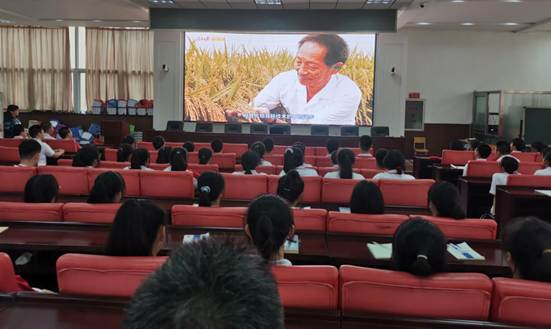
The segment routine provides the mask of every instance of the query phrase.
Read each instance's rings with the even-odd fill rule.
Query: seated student
[[[449,144],[449,149],[452,150],[462,151],[465,150],[465,142],[464,142],[460,140],[452,140]]]
[[[296,170],[291,170],[285,175],[280,177],[278,181],[277,194],[279,196],[288,202],[291,207],[297,207],[301,200],[302,195],[304,190],[304,182]]]
[[[20,159],[20,163],[14,166],[19,167],[37,167],[39,161],[41,150],[41,146],[39,142],[33,139],[28,139],[30,140],[25,140],[20,143],[18,147]]]
[[[537,152],[541,154],[541,155],[545,155],[543,154],[544,150],[548,147],[543,142],[537,141],[532,143],[531,144],[531,148],[533,152]]]
[[[258,250],[261,256],[273,265],[284,266],[290,266],[293,264],[284,257],[284,244],[287,239],[291,239],[294,234],[294,223],[293,214],[290,207],[284,200],[277,196],[271,195],[264,195],[257,198],[250,203],[247,213],[245,229],[246,234]]]
[[[198,173],[196,173],[190,169],[188,169],[187,152],[182,148],[175,148],[171,150],[169,162],[171,165],[164,169],[164,171],[173,171],[171,172],[184,171],[190,173],[193,177],[193,184],[195,188],[197,185],[197,177],[199,177]]]
[[[487,159],[491,154],[491,150],[490,146],[484,143],[480,143],[475,150],[475,157],[476,157],[475,161],[487,161]],[[468,166],[468,162],[464,167],[462,176],[466,176],[467,174]]]
[[[338,163],[338,159],[337,154],[338,156],[338,151],[333,151],[330,155],[331,162],[332,164],[332,168],[338,169],[339,168]]]
[[[25,132],[24,126],[19,124],[14,126],[13,125],[12,131],[14,135],[13,138],[16,139],[26,139],[28,136],[27,132]]]
[[[299,141],[300,142],[297,142],[293,143],[292,147],[296,147],[296,148],[300,149],[304,157],[306,153],[306,147],[304,143]],[[307,163],[303,162],[304,167],[308,167],[309,168],[313,167],[312,165]]]
[[[211,148],[213,152],[214,153],[218,153],[222,152],[223,147],[223,143],[221,140],[217,139],[216,139],[211,142]]]
[[[195,148],[195,145],[191,142],[186,142],[183,144],[183,148],[188,152],[194,152]]]
[[[259,156],[256,152],[252,151],[246,151],[241,157],[241,164],[243,168],[243,171],[236,171],[232,173],[234,174],[247,175],[265,175],[265,173],[260,173],[255,170],[258,165],[260,161],[260,157]]]
[[[121,144],[128,144],[132,146],[134,148],[136,148],[136,142],[133,136],[129,135],[127,136],[126,136],[122,139]]]
[[[266,152],[266,148],[263,142],[258,141],[258,142],[253,143],[250,148],[250,150],[255,152],[259,155],[260,159],[260,161],[259,165],[264,166],[272,166],[272,164],[268,161],[264,160],[263,157]]]
[[[396,270],[410,273],[417,276],[427,276],[444,271],[446,267],[447,242],[445,236],[437,226],[426,220],[415,218],[403,222],[396,230],[393,238],[392,249],[392,259],[395,266]]]
[[[130,144],[120,144],[118,149],[117,152],[117,162],[129,162],[134,149]]]
[[[122,329],[171,329],[180,328],[209,329],[234,328],[253,329],[284,329],[283,311],[274,277],[263,259],[249,246],[230,238],[209,238],[197,242],[184,244],[172,252],[169,259],[139,287],[126,309],[122,324]]]
[[[468,142],[467,146],[467,150],[474,151],[476,150],[481,143],[478,139],[474,138],[476,139],[470,139]]]
[[[433,216],[440,217],[458,219],[463,219],[466,217],[464,212],[461,207],[459,197],[459,192],[455,185],[445,181],[441,181],[432,185],[428,192],[429,196],[429,207]]]
[[[355,156],[352,150],[344,148],[337,151],[337,159],[339,170],[333,172],[329,172],[325,174],[324,178],[331,178],[350,179],[361,180],[366,179],[362,175],[357,173],[353,172],[353,165],[355,162]]]
[[[79,149],[73,158],[72,165],[74,167],[83,167],[94,168],[99,166],[100,160],[100,154],[94,146],[90,145],[86,145]]]
[[[359,141],[359,145],[361,152],[357,155],[359,156],[372,157],[372,155],[370,152],[372,145],[372,139],[369,135],[364,135],[360,137]]]
[[[526,144],[524,140],[520,138],[514,138],[511,142],[510,146],[513,152],[514,151],[521,152],[525,152],[526,150]]]
[[[50,121],[46,121],[41,124],[41,126],[44,133],[42,139],[45,140],[55,140],[55,129],[51,123]]]
[[[288,172],[292,170],[296,170],[301,176],[318,176],[317,171],[312,168],[308,167],[304,165],[304,157],[302,151],[297,147],[291,147],[286,150],[284,154],[284,165],[283,169],[280,174],[280,177],[284,175]]]
[[[339,141],[334,139],[329,139],[327,142],[326,147],[328,155],[329,157],[331,153],[338,150],[340,146]]]
[[[74,138],[71,130],[69,127],[63,126],[65,127],[61,127],[58,132],[59,137],[63,140],[73,140]]]
[[[507,253],[507,260],[512,268],[514,277],[520,279],[539,281],[546,282],[551,282],[551,224],[534,217],[528,217],[526,218],[519,218],[507,227],[504,240],[504,246]]]
[[[142,170],[150,171],[154,169],[149,168],[150,158],[150,157],[149,153],[147,149],[140,148],[133,150],[130,160],[130,166],[123,169],[127,170],[129,169]]]
[[[495,202],[496,188],[497,186],[506,185],[507,181],[507,176],[512,175],[518,175],[517,171],[519,167],[519,163],[517,159],[511,156],[504,156],[499,163],[502,170],[502,172],[498,173],[494,173],[492,176],[491,186],[489,192],[491,194],[494,196],[494,200],[493,205],[491,211],[492,214],[495,214],[494,209],[495,211]]]
[[[496,151],[498,155],[498,157],[497,161],[499,162],[505,157],[511,157],[517,160],[517,161],[519,160],[515,157],[511,155],[511,147],[509,143],[505,141],[498,141],[496,144]]]
[[[400,151],[396,150],[390,150],[387,154],[384,159],[384,167],[388,170],[385,172],[376,174],[373,178],[373,180],[387,179],[408,180],[415,180],[415,177],[404,173],[405,169],[405,159],[403,155]]]
[[[384,214],[384,201],[383,196],[379,188],[375,183],[363,180],[358,183],[355,187],[353,191],[351,196],[350,207],[350,212],[357,214]]]
[[[209,163],[212,157],[212,153],[213,154],[211,150],[206,148],[200,148],[198,152],[198,158],[199,164],[203,164],[204,165]]]
[[[153,144],[154,149],[158,151],[160,149],[165,145],[165,141],[164,137],[160,136],[155,136],[152,141],[152,146]]]
[[[93,188],[91,190],[86,203],[98,204],[96,203],[120,203],[124,194],[125,190],[125,182],[123,177],[119,173],[108,171],[97,176],[94,182]]]
[[[385,169],[384,164],[384,159],[386,156],[388,152],[388,150],[383,148],[379,148],[375,153],[375,157],[377,166],[378,169],[383,170]]]
[[[543,161],[545,169],[536,170],[534,174],[534,175],[543,176],[551,176],[551,149],[547,151],[546,152],[544,156]]]
[[[170,146],[164,146],[157,150],[158,153],[156,161],[157,164],[168,164],[170,161],[170,156],[172,149]]]
[[[219,207],[221,199],[223,195],[225,184],[223,176],[216,172],[203,172],[197,180],[197,184],[198,204],[201,207]]]
[[[40,158],[39,159],[38,166],[43,166],[47,165],[47,157],[54,158],[58,158],[62,156],[66,151],[59,149],[53,150],[48,144],[43,142],[44,133],[40,125],[34,125],[29,128],[29,134],[31,138],[38,142],[41,146]]]
[[[271,151],[272,153],[274,147],[274,143],[272,139],[270,138],[265,138],[263,141],[263,143],[265,147],[265,154],[271,154]]]
[[[157,256],[164,244],[166,236],[165,212],[158,206],[150,200],[138,199],[129,199],[122,204],[115,216],[107,242],[105,254],[109,256]]]
[[[55,203],[57,200],[59,190],[59,186],[56,178],[52,175],[48,174],[42,175],[36,175],[31,177],[27,182],[25,186],[24,193],[24,203]]]

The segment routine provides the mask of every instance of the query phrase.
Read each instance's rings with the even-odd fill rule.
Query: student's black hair
[[[511,156],[506,156],[500,161],[500,165],[506,173],[511,174],[515,173],[519,168],[519,163],[516,159]]]
[[[428,221],[418,218],[413,218],[402,223],[395,232],[392,245],[392,259],[397,270],[407,272],[419,276],[427,276],[444,271],[446,267],[446,249],[447,242],[445,237],[441,230],[435,225]]]
[[[199,164],[208,164],[212,157],[213,153],[210,149],[206,148],[200,148],[198,152],[198,158]]]
[[[405,159],[402,153],[398,150],[390,150],[387,154],[384,159],[384,167],[389,170],[396,170],[398,174],[402,174],[405,170]]]
[[[531,147],[535,152],[542,153],[545,149],[548,146],[543,143],[544,142],[537,141],[532,143],[531,142]]]
[[[263,141],[264,146],[267,153],[271,153],[274,147],[274,143],[272,139],[270,138],[265,138]]]
[[[372,139],[370,136],[366,135],[362,135],[359,140],[360,148],[363,151],[369,151],[369,150],[372,146]]]
[[[31,177],[27,182],[25,186],[24,193],[24,203],[47,203],[56,202],[59,190],[59,186],[57,180],[54,175],[46,174],[41,175],[36,175]]]
[[[384,164],[384,160],[387,154],[388,154],[388,150],[384,148],[379,148],[375,153],[375,157],[377,165],[380,168],[385,168]]]
[[[477,139],[474,139],[469,141],[469,150],[475,150],[477,149],[479,145],[481,145],[482,142],[481,141]]]
[[[64,126],[59,129],[58,133],[61,138],[61,139],[65,139],[69,134],[70,130],[71,131],[69,127]]]
[[[351,197],[350,205],[351,213],[364,214],[384,214],[384,199],[382,194],[378,186],[374,183],[366,180],[362,180],[355,186],[353,191]]]
[[[337,154],[337,158],[339,169],[339,177],[342,179],[353,179],[353,165],[355,162],[355,156],[353,151],[346,148],[344,148],[339,150]]]
[[[498,141],[496,144],[496,151],[501,155],[511,154],[511,149],[510,144],[506,141],[505,141],[501,140],[503,141]]]
[[[41,151],[41,147],[40,143],[33,139],[27,139],[29,140],[24,140],[20,143],[18,147],[20,159],[30,159],[34,156]]]
[[[125,190],[125,182],[123,177],[117,172],[107,171],[97,176],[94,182],[93,188],[91,190],[86,203],[112,203],[115,197],[119,192],[123,197]]]
[[[257,141],[251,145],[250,150],[256,152],[259,156],[262,159],[266,151],[266,148],[263,142]]]
[[[223,147],[223,143],[221,140],[217,139],[216,139],[211,142],[211,148],[214,153],[219,153],[222,151]]]
[[[551,150],[548,152],[546,152],[543,158],[545,165],[549,167],[551,166]]]
[[[290,205],[294,204],[298,200],[302,194],[304,190],[304,182],[299,173],[295,170],[291,170],[284,175],[280,177],[278,181],[277,195],[284,199],[288,201]]]
[[[186,142],[183,144],[183,148],[188,152],[194,152],[195,148],[195,147],[194,143],[190,142]]]
[[[128,144],[133,145],[135,144],[135,140],[133,136],[129,135],[126,136],[122,139],[121,144]]]
[[[134,150],[133,146],[130,144],[126,144],[124,143],[119,145],[119,147],[117,151],[117,162],[127,162],[132,154]]]
[[[98,151],[95,146],[90,145],[86,145],[79,149],[74,156],[72,162],[72,167],[91,167],[95,161],[98,166],[100,159],[100,155]]]
[[[297,141],[298,142],[294,142],[292,146],[293,147],[300,149],[303,155],[305,155],[306,146],[305,145],[303,142]]]
[[[165,224],[165,214],[162,209],[150,200],[138,199],[129,199],[122,204],[115,216],[108,239],[105,250],[105,254],[111,256],[152,256],[153,247],[159,231]]]
[[[219,198],[219,197],[224,190],[225,184],[223,176],[216,172],[203,172],[197,180],[197,184],[198,204],[201,207],[210,207],[212,204],[212,202]]]
[[[243,168],[245,174],[252,174],[252,171],[256,169],[256,168],[259,164],[261,159],[257,152],[251,151],[247,151],[241,155],[241,164]]]
[[[15,136],[19,136],[24,130],[24,129],[23,125],[19,124],[15,125],[14,125],[12,129],[12,135]]]
[[[505,250],[509,252],[517,270],[522,279],[547,282],[551,282],[551,224],[535,217],[528,217],[524,218],[517,218],[505,229],[504,244]]]
[[[330,158],[333,165],[337,165],[338,163],[338,159],[337,154],[338,156],[338,151],[333,151],[332,153],[331,151]]]
[[[52,127],[53,129],[53,127],[50,121],[45,121],[41,123],[42,130],[45,132],[48,132]]]
[[[299,148],[295,147],[290,147],[292,148],[287,148],[284,154],[284,164],[283,171],[286,173],[304,164],[304,156],[302,152]]]
[[[165,145],[165,141],[164,137],[160,136],[155,136],[152,140],[152,144],[155,150],[159,150],[160,149]]]
[[[29,128],[28,133],[31,138],[36,138],[38,134],[39,134],[44,131],[43,130],[41,126],[37,124],[35,125],[33,125]]]
[[[524,152],[526,151],[526,144],[524,140],[520,138],[514,138],[511,143],[515,147],[517,151]]]
[[[455,185],[445,181],[441,181],[432,185],[428,193],[429,202],[435,207],[439,217],[458,219],[465,219],[465,213],[461,207],[459,197],[459,192]]]
[[[141,148],[136,148],[132,153],[132,155],[130,161],[130,168],[133,169],[141,169],[142,166],[147,166],[149,158],[150,158],[149,152],[147,149]]]
[[[329,139],[327,142],[326,147],[328,154],[330,154],[334,151],[338,150],[340,145],[338,140],[333,139]]]
[[[284,329],[283,310],[277,289],[277,285],[270,268],[251,246],[244,244],[242,240],[231,239],[227,237],[212,237],[195,242],[183,244],[172,252],[169,259],[140,286],[126,309],[122,324],[122,329],[174,329],[178,328],[195,329]]]
[[[170,154],[170,161],[171,171],[186,171],[188,167],[187,157],[187,153],[185,149],[183,148],[173,148]]]
[[[9,112],[16,112],[14,111],[19,110],[19,107],[18,106],[14,104],[11,104],[7,106],[6,111]]]
[[[490,156],[492,151],[490,146],[489,145],[484,143],[481,143],[477,146],[476,151],[480,157],[481,158],[485,159],[489,157]]]
[[[249,205],[246,218],[247,224],[251,235],[252,241],[264,259],[269,261],[279,250],[287,238],[291,230],[294,223],[292,211],[288,204],[280,197],[273,195],[263,195],[252,201]]]
[[[462,151],[460,150],[465,150],[465,144],[463,141],[459,140],[452,140],[449,145],[449,149],[452,150],[457,150]]]
[[[172,149],[170,146],[162,146],[158,151],[158,155],[156,161],[156,163],[161,164],[168,164],[170,161],[170,156]]]

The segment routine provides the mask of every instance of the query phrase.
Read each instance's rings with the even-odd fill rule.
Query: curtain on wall
[[[100,99],[105,100],[113,98],[120,99],[153,99],[153,32],[146,30],[108,29],[86,28],[86,96],[89,107],[94,99]]]
[[[0,27],[0,94],[4,95],[5,104],[17,104],[20,108],[36,110],[72,111],[70,55],[68,28],[11,27]]]

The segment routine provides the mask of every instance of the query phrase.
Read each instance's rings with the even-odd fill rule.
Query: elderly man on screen
[[[289,123],[354,125],[362,94],[359,88],[350,78],[338,73],[348,59],[349,51],[347,44],[341,37],[335,34],[311,34],[304,37],[299,43],[299,48],[294,64],[294,70],[281,73],[274,77],[253,100],[253,107],[261,116],[271,118],[269,114],[277,113],[277,119],[288,119]],[[283,114],[276,112],[278,108],[284,108]]]

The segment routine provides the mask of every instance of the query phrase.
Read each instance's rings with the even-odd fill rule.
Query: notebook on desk
[[[392,243],[385,243],[381,244],[374,242],[370,243],[367,243],[367,246],[370,251],[372,255],[375,259],[390,259],[392,255]]]
[[[9,228],[7,227],[0,227],[0,233],[1,233],[7,230]]]
[[[448,243],[447,247],[447,251],[458,260],[485,260],[485,257],[481,255],[477,252],[466,242],[461,243],[457,244],[452,243]]]
[[[535,190],[535,192],[542,194],[546,196],[551,197],[551,190]]]
[[[339,212],[344,213],[351,213],[351,211],[350,207],[340,207],[338,208]]]
[[[184,235],[182,243],[188,243],[195,242],[200,240],[205,239],[209,237],[209,233],[208,232],[204,234],[196,234]]]
[[[286,240],[284,247],[284,253],[287,254],[299,254],[299,245],[300,243],[298,235],[294,235],[291,240]]]

